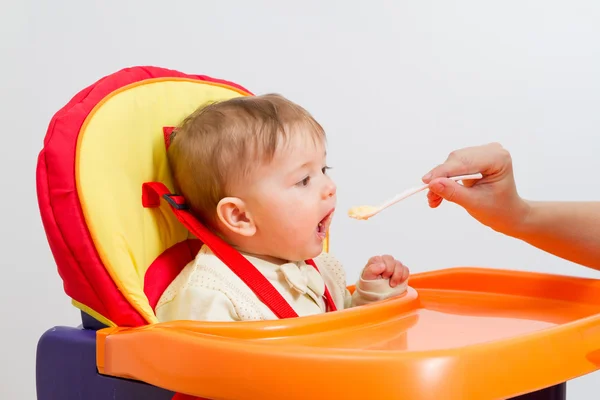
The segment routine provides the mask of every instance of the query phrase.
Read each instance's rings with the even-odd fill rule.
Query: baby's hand
[[[382,256],[373,256],[368,262],[362,273],[362,279],[366,280],[385,279],[389,279],[389,283],[391,287],[395,287],[408,279],[410,270],[400,262],[389,255],[384,255]]]

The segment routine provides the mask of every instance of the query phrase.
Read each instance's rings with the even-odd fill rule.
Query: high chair
[[[538,273],[478,268],[454,268],[411,275],[407,294],[375,304],[300,318],[244,258],[207,230],[187,212],[185,200],[174,192],[166,156],[171,130],[202,103],[252,95],[248,90],[232,82],[155,67],[134,67],[106,76],[75,95],[51,120],[37,166],[37,191],[42,221],[66,293],[81,311],[82,323],[79,327],[52,327],[40,338],[37,350],[36,378],[38,399],[84,400],[118,399],[168,400],[173,398],[236,399],[450,399],[566,399],[566,381],[597,370],[600,364],[600,283],[596,280]],[[158,322],[153,310],[160,296],[179,271],[195,257],[203,241],[281,317],[275,321],[223,323],[196,321]]]

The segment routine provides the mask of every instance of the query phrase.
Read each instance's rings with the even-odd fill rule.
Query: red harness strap
[[[168,202],[179,221],[193,234],[210,248],[220,260],[228,266],[257,296],[267,306],[281,319],[286,318],[298,317],[297,313],[293,310],[289,304],[265,277],[244,257],[232,248],[228,244],[205,227],[190,213],[183,197],[171,193],[165,185],[159,182],[143,183],[142,190],[142,202],[144,207],[159,207],[161,198]],[[328,311],[335,311],[336,307],[328,289],[325,284],[325,297]],[[306,262],[319,271],[313,260],[306,260]]]
[[[327,310],[328,312],[337,310],[336,306],[330,293],[326,284],[325,283],[324,295],[326,302],[327,306]],[[305,261],[307,262],[306,263],[313,266],[316,270],[320,272],[314,260],[310,259]]]

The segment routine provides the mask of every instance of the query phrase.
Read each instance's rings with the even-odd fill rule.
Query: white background
[[[481,226],[458,207],[446,204],[439,210],[429,210],[422,192],[367,223],[350,220],[344,214],[353,205],[379,202],[420,181],[420,177],[455,148],[498,140],[513,153],[519,192],[528,199],[583,200],[600,198],[597,176],[600,169],[600,1],[549,2],[545,1],[329,1],[276,2],[160,1],[7,1],[0,12],[0,120],[3,133],[0,162],[2,193],[0,200],[1,267],[0,398],[35,399],[35,350],[39,335],[54,325],[78,325],[79,315],[65,296],[40,222],[35,189],[36,160],[50,117],[78,91],[107,74],[132,65],[154,65],[236,81],[256,93],[279,92],[308,108],[327,129],[330,159],[339,192],[339,210],[332,229],[334,253],[345,262],[352,282],[369,256],[389,251],[417,272],[460,265],[486,266],[598,277],[598,273],[551,256]],[[568,399],[595,399],[600,388],[600,375],[594,374],[570,382]]]

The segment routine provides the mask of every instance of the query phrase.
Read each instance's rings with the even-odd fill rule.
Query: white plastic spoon
[[[348,215],[352,218],[360,220],[365,220],[370,218],[387,208],[412,195],[422,191],[428,188],[428,183],[420,186],[405,190],[386,202],[379,206],[368,206],[370,205],[354,207],[349,210]],[[481,173],[475,173],[477,174],[472,174],[450,177],[448,178],[457,181],[477,179],[481,179],[483,177]]]

